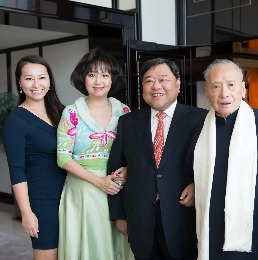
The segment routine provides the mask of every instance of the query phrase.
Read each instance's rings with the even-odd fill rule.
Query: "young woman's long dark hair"
[[[20,92],[21,88],[19,83],[22,72],[23,67],[27,64],[29,63],[42,65],[46,67],[49,77],[50,81],[50,88],[44,98],[46,110],[47,114],[53,125],[56,130],[62,114],[64,107],[64,106],[59,99],[56,92],[55,83],[54,77],[51,69],[49,65],[44,58],[41,57],[37,55],[30,55],[23,57],[17,64],[15,72],[17,90],[19,94],[19,96],[18,105],[22,104],[25,100],[26,99],[26,95],[22,92],[21,94]]]

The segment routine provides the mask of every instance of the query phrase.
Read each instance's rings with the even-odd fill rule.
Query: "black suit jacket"
[[[193,182],[193,178],[188,179],[183,173],[183,165],[190,140],[195,126],[206,116],[207,111],[199,108],[182,105],[177,103],[166,141],[159,169],[157,169],[154,156],[153,146],[151,132],[151,108],[146,108],[132,112],[119,118],[117,136],[113,144],[110,155],[108,166],[108,174],[122,166],[127,166],[128,175],[126,184],[121,192],[114,196],[109,196],[109,200],[110,216],[112,220],[121,219],[126,219],[128,226],[128,234],[129,240],[133,253],[140,257],[145,258],[150,256],[152,248],[155,220],[155,201],[157,192],[159,192],[161,212],[165,236],[169,252],[173,258],[181,258],[196,255],[195,214],[194,207],[190,208],[183,206],[179,203],[181,193],[189,183]],[[160,175],[163,177],[156,177]]]

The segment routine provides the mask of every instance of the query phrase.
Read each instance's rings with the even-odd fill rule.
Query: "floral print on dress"
[[[123,107],[124,114],[126,114],[130,112],[130,111],[129,107]]]
[[[79,98],[74,104],[66,107],[63,112],[60,124],[59,124],[57,133],[58,139],[58,150],[57,148],[59,164],[63,165],[71,159],[76,161],[85,167],[85,165],[91,165],[94,159],[94,167],[106,167],[107,161],[109,157],[110,150],[116,135],[118,118],[123,115],[130,112],[130,108],[113,98],[109,98],[112,106],[112,117],[108,125],[105,129],[98,125],[91,116],[85,101],[85,98]]]
[[[73,139],[76,134],[76,127],[78,124],[78,119],[76,115],[76,112],[71,109],[68,110],[68,111],[70,115],[70,121],[73,126],[74,127],[70,128],[67,132],[67,136],[68,135]]]
[[[115,139],[116,135],[113,131],[106,131],[103,133],[95,133],[90,135],[89,138],[92,139],[100,139],[101,141],[101,143],[103,147],[107,145],[108,143],[108,138],[111,138],[113,140]]]

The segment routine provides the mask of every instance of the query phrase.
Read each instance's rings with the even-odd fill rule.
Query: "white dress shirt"
[[[168,133],[170,126],[174,113],[177,102],[177,99],[173,104],[164,111],[167,115],[164,120],[164,144],[165,144]],[[151,128],[152,138],[152,142],[154,142],[154,139],[156,131],[158,124],[158,117],[155,115],[159,113],[160,112],[151,108]]]

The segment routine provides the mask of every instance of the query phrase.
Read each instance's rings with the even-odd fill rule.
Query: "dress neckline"
[[[39,117],[33,113],[29,110],[23,107],[18,106],[17,108],[27,112],[28,113],[32,116],[36,118],[43,123],[52,128],[54,128],[54,126],[49,124],[49,123]]]
[[[106,127],[104,128],[97,123],[92,117],[90,114],[90,111],[85,101],[89,97],[85,96],[87,97],[81,97],[75,101],[75,104],[77,108],[79,114],[82,120],[87,124],[89,128],[95,132],[100,132],[113,131],[115,127],[116,128],[118,121],[119,115],[120,117],[122,113],[122,109],[121,102],[115,99],[116,98],[109,97],[108,99],[111,104],[112,110],[112,115],[110,120]]]

